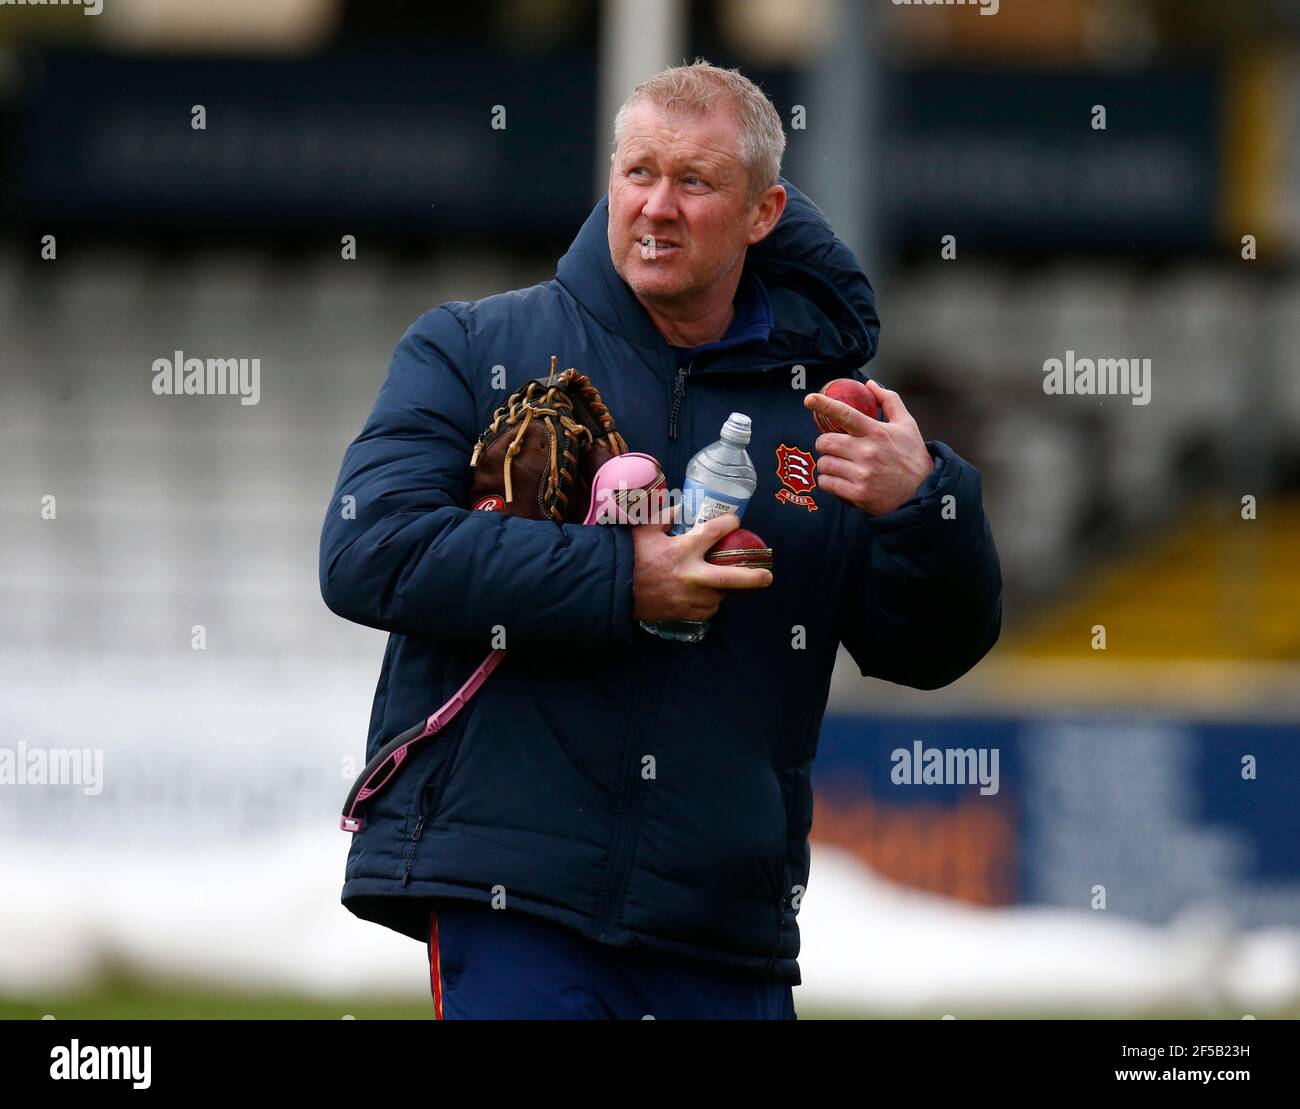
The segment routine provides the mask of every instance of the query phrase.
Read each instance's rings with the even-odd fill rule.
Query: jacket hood
[[[873,289],[852,251],[835,236],[823,212],[787,180],[781,179],[789,197],[783,216],[768,237],[747,251],[745,270],[759,275],[770,297],[774,324],[767,344],[757,351],[723,351],[697,372],[786,370],[796,362],[825,371],[851,373],[876,355],[879,326]],[[620,335],[625,341],[660,356],[669,349],[650,318],[614,268],[607,243],[608,195],[598,202],[558,264],[556,278],[605,328]]]

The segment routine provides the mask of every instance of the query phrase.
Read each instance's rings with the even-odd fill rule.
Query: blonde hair
[[[748,175],[748,198],[751,203],[764,191],[777,183],[786,142],[781,119],[772,103],[759,87],[737,69],[725,69],[698,58],[691,64],[665,69],[637,86],[617,112],[614,122],[614,142],[617,147],[631,110],[638,104],[647,103],[670,115],[681,113],[698,118],[707,114],[720,97],[729,103],[740,130],[740,159]]]

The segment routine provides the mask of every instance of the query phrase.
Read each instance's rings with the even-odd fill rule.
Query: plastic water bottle
[[[708,520],[730,512],[741,517],[757,486],[756,470],[745,448],[751,438],[751,419],[743,413],[732,412],[723,426],[720,439],[697,453],[688,464],[683,492],[680,519],[673,524],[672,535],[680,535]],[[683,642],[700,642],[708,631],[709,621],[667,621],[652,623],[641,621],[641,626],[652,634]]]

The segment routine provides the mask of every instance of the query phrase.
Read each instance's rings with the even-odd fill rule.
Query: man
[[[321,537],[321,593],[338,615],[391,632],[371,718],[369,752],[448,699],[504,628],[509,655],[475,698],[374,802],[350,852],[342,901],[352,912],[427,942],[437,1016],[794,1017],[791,986],[799,982],[797,908],[808,877],[811,769],[838,644],[846,645],[862,674],[929,690],[956,680],[987,652],[1000,634],[1002,580],[975,470],[941,443],[925,443],[899,395],[869,382],[883,421],[812,393],[833,377],[855,375],[875,351],[878,325],[871,288],[858,263],[807,198],[778,176],[785,138],[774,106],[740,73],[699,64],[667,70],[638,87],[618,114],[608,189],[548,282],[471,303],[453,302],[423,315],[402,338],[367,426],[348,450]],[[631,449],[655,455],[677,489],[691,455],[715,439],[732,410],[751,416],[758,485],[743,520],[774,549],[775,571],[712,567],[702,554],[739,522],[730,514],[676,538],[661,524],[589,528],[469,511],[465,505],[472,443],[495,409],[522,381],[547,373],[551,353],[592,377]],[[649,635],[637,621],[713,618],[707,638],[691,645]],[[817,434],[814,410],[836,419],[848,434]]]

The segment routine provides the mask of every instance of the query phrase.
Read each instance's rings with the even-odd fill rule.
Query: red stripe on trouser
[[[443,1007],[439,944],[438,939],[438,923],[436,909],[431,911],[430,926],[430,969],[431,989],[434,1003],[435,1019],[439,1020],[443,1019]]]

